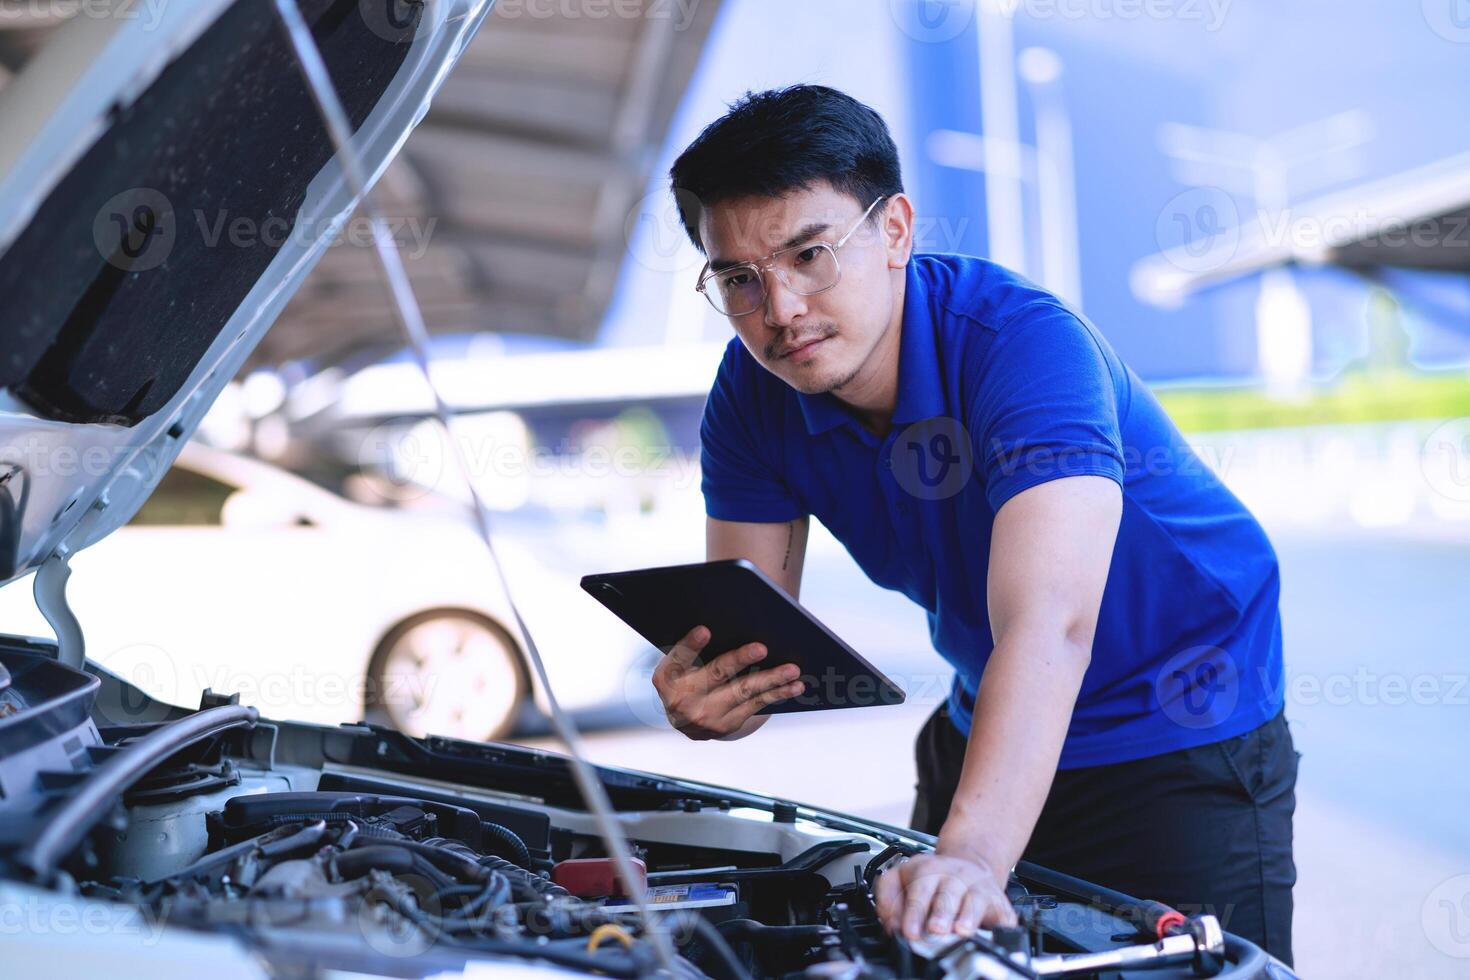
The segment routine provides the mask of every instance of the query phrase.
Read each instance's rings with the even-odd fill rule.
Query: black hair
[[[683,225],[695,247],[704,250],[698,231],[702,209],[730,199],[747,196],[777,197],[824,180],[865,207],[877,198],[903,192],[897,149],[880,114],[843,92],[825,86],[804,84],[743,95],[725,114],[705,128],[674,162],[669,177]]]

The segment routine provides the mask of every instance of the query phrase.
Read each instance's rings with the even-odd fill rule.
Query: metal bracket
[[[65,666],[82,669],[85,659],[85,642],[80,624],[67,602],[65,591],[71,571],[68,562],[70,551],[63,544],[37,569],[33,589],[36,604],[54,632],[58,643],[58,660]]]

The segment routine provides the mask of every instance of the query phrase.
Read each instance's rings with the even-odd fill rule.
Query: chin
[[[809,364],[799,365],[781,364],[781,368],[776,373],[790,386],[803,394],[812,395],[828,393],[841,386],[846,377],[842,372],[830,366]]]
[[[766,364],[768,368],[791,387],[803,394],[813,395],[831,392],[849,381],[854,373],[851,366],[839,363],[833,352],[824,351],[810,361],[795,363],[785,359],[777,359]]]

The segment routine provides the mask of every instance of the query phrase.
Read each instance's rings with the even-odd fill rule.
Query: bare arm
[[[765,705],[800,694],[798,667],[780,664],[736,678],[735,674],[766,657],[765,646],[756,642],[721,654],[702,666],[694,662],[710,639],[708,630],[700,626],[680,641],[654,671],[653,681],[672,725],[691,738],[732,740],[746,736],[762,726],[769,716],[754,714]],[[706,560],[746,558],[794,597],[798,595],[809,526],[807,518],[776,524],[729,522],[708,518]]]
[[[1116,482],[1090,475],[1055,481],[1024,491],[1003,506],[995,519],[990,560],[988,605],[995,645],[980,688],[962,776],[939,849],[982,857],[998,876],[1004,876],[1021,856],[1048,794],[1085,670],[1089,664],[1095,628],[1121,514],[1121,493]]]
[[[706,541],[706,560],[712,561],[745,557],[794,597],[799,597],[800,582],[809,531],[809,518],[804,517],[786,523],[737,523],[707,518]]]
[[[1117,484],[1103,477],[1083,476],[1052,481],[1023,491],[1003,505],[994,520],[988,576],[988,606],[995,645],[982,679],[961,778],[934,855],[910,860],[879,892],[885,922],[916,938],[925,931],[967,933],[980,926],[1014,919],[1003,894],[1007,874],[1023,852],[1049,791],[1084,673],[1089,663],[1096,623],[1121,515],[1121,493]]]

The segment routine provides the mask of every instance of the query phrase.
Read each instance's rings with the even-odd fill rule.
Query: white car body
[[[237,692],[264,711],[325,724],[363,720],[365,686],[374,656],[394,628],[417,616],[437,611],[464,611],[491,621],[510,639],[517,636],[500,580],[485,549],[468,524],[435,513],[378,508],[354,503],[269,464],[190,443],[156,493],[130,523],[73,558],[68,595],[85,629],[87,655],[171,703],[196,703],[203,689]],[[510,542],[498,549],[561,703],[570,710],[615,707],[641,685],[630,682],[648,648],[598,603]],[[47,637],[51,632],[24,584],[0,589],[0,619],[11,630]],[[461,695],[467,679],[451,670],[436,670],[406,681],[427,698]],[[545,696],[521,654],[524,685],[543,706]],[[465,730],[433,733],[478,738],[490,733]]]

